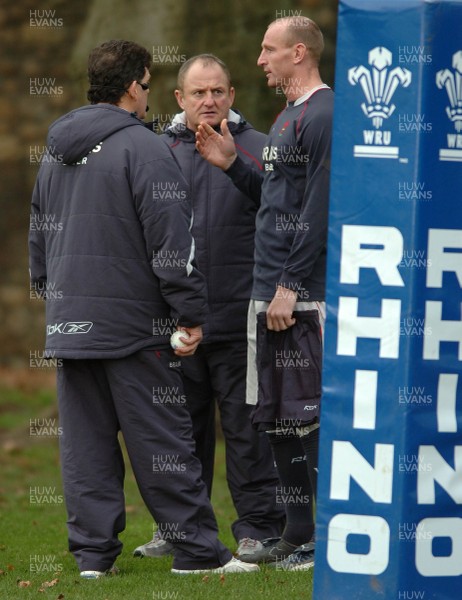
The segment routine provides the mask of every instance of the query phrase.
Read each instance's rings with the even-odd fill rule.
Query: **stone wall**
[[[201,52],[214,52],[229,64],[236,89],[236,105],[257,128],[266,131],[285,101],[283,97],[268,89],[256,62],[266,24],[279,16],[302,13],[317,21],[325,33],[326,45],[321,71],[326,82],[332,85],[334,58],[337,0],[256,0],[252,3],[238,0],[219,3],[214,0],[119,0],[81,0],[74,2],[59,0],[17,0],[11,3],[3,0],[0,13],[1,38],[0,80],[2,92],[0,99],[0,168],[2,175],[0,198],[1,279],[0,296],[0,365],[29,366],[30,353],[42,351],[44,340],[44,306],[40,300],[30,299],[27,260],[27,241],[30,197],[44,147],[48,125],[66,111],[86,103],[86,62],[89,50],[101,42],[113,38],[132,39],[152,49],[154,61],[152,90],[149,97],[150,117],[160,119],[161,129],[178,109],[173,94],[178,67],[184,59]]]

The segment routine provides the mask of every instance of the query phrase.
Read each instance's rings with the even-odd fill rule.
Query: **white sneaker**
[[[238,547],[236,551],[236,555],[238,558],[244,555],[250,556],[259,551],[263,549],[263,544],[259,541],[248,537],[240,539],[238,543]]]
[[[116,575],[120,572],[118,568],[114,566],[111,567],[111,568],[104,572],[91,570],[88,570],[80,572],[80,577],[81,577],[85,579],[96,579],[109,575]]]
[[[250,563],[245,563],[233,557],[230,561],[223,566],[211,569],[204,569],[184,570],[171,568],[171,572],[175,574],[200,574],[215,573],[219,574],[226,573],[236,573],[255,572],[260,570],[258,565]]]

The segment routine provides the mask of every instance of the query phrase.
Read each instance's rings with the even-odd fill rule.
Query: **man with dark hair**
[[[182,112],[176,115],[171,126],[161,137],[172,150],[191,188],[194,217],[192,232],[195,240],[198,268],[206,277],[209,310],[204,328],[204,340],[195,355],[182,361],[186,399],[192,418],[197,457],[201,460],[203,477],[211,495],[215,449],[215,401],[219,408],[226,449],[226,473],[228,485],[238,517],[231,528],[238,545],[237,556],[250,555],[263,548],[261,539],[280,536],[284,520],[284,509],[276,501],[278,480],[271,456],[271,450],[265,435],[253,429],[250,420],[251,406],[245,404],[245,389],[247,356],[246,317],[252,284],[255,220],[258,204],[239,191],[222,171],[201,158],[195,147],[195,133],[200,122],[205,121],[215,128],[227,117],[231,134],[238,147],[238,154],[248,167],[260,171],[262,167],[259,159],[266,136],[256,131],[232,106],[235,94],[228,69],[223,61],[211,54],[202,54],[191,58],[180,67],[175,95]],[[152,541],[135,549],[135,555],[156,557],[171,551],[172,546],[157,531]]]
[[[88,60],[88,77],[90,85],[87,96],[91,104],[104,103],[118,104],[121,98],[121,91],[125,91],[126,84],[134,76],[138,83],[145,75],[145,70],[150,68],[146,65],[151,65],[151,56],[146,49],[129,41],[111,40],[92,50]],[[142,90],[149,90],[143,86]],[[144,119],[144,115],[138,117]]]
[[[63,432],[59,442],[68,522],[69,545],[83,578],[96,579],[114,570],[113,565],[123,546],[117,537],[126,525],[123,490],[124,464],[117,433],[121,430],[141,495],[156,522],[167,531],[176,531],[173,573],[257,571],[236,560],[217,538],[217,525],[194,449],[190,416],[184,405],[172,408],[162,401],[163,394],[181,394],[181,358],[193,354],[200,342],[207,309],[203,276],[194,268],[194,244],[189,229],[191,217],[187,186],[168,147],[143,126],[150,81],[150,54],[133,42],[111,41],[96,48],[89,57],[90,105],[74,110],[51,125],[48,137],[49,152],[55,160],[43,161],[33,193],[31,222],[45,223],[50,219],[63,225],[59,232],[34,226],[30,233],[30,268],[32,284],[61,290],[60,297],[46,300],[46,355],[62,359],[57,375],[60,422]],[[185,347],[172,352],[168,337],[177,328],[186,332]],[[165,199],[158,192],[167,186],[177,193]]]
[[[319,72],[319,60],[323,45],[323,37],[316,23],[306,17],[280,18],[270,24],[265,34],[257,64],[264,69],[269,87],[282,89],[288,102],[271,128],[263,153],[264,177],[249,169],[239,158],[225,120],[221,125],[222,137],[205,123],[200,125],[197,136],[197,146],[203,156],[223,169],[239,189],[262,198],[256,222],[254,278],[248,317],[249,352],[247,401],[256,407],[251,417],[254,426],[268,433],[284,495],[287,522],[281,539],[251,557],[256,562],[266,562],[288,570],[311,569],[314,563],[314,545],[311,541],[314,532],[313,497],[317,483],[318,445],[321,390],[322,334],[325,317],[325,273],[333,93],[322,81]]]

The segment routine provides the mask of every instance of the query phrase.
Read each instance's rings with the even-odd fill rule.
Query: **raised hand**
[[[196,147],[202,157],[215,166],[220,168],[225,171],[230,168],[237,156],[234,140],[227,125],[227,120],[223,119],[221,123],[220,128],[222,135],[218,134],[208,123],[201,123],[198,127],[196,134]]]

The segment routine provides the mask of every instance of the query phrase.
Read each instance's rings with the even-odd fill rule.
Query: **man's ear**
[[[174,93],[178,104],[180,108],[184,110],[184,100],[183,95],[181,90],[177,89],[176,89]]]
[[[303,43],[299,43],[294,46],[294,51],[293,55],[294,59],[294,63],[299,63],[303,60],[307,53],[307,49],[305,45]]]
[[[137,82],[138,81],[134,80],[127,89],[127,92],[131,98],[135,99],[137,96]]]
[[[230,87],[229,92],[230,99],[231,101],[231,106],[234,102],[235,96],[235,89],[234,87]]]

